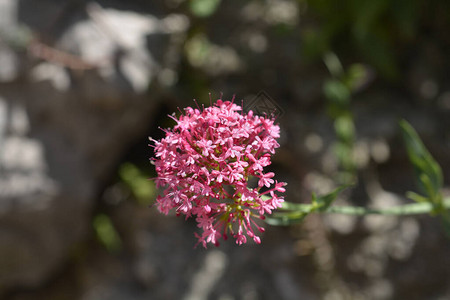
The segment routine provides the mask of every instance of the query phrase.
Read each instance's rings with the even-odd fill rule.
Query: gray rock
[[[85,233],[89,223],[88,214],[93,190],[92,179],[88,172],[85,164],[79,154],[67,144],[50,142],[45,139],[42,132],[31,133],[28,125],[29,117],[23,104],[16,101],[6,101],[3,97],[0,101],[4,113],[6,107],[8,114],[3,113],[1,119],[2,133],[0,159],[0,291],[10,286],[35,286],[39,284],[61,264],[68,254],[71,248]],[[62,171],[70,176],[58,176]]]
[[[18,75],[19,71],[19,69],[18,63],[19,64],[18,58],[15,54],[10,48],[6,46],[1,44],[1,40],[0,43],[0,82],[6,82],[14,80]]]
[[[157,79],[159,70],[174,70],[178,62],[159,56],[153,57],[146,45],[146,37],[153,33],[166,38],[154,40],[155,46],[163,53],[178,54],[180,45],[175,43],[172,37],[186,31],[186,22],[176,16],[159,19],[153,16],[110,9],[105,10],[97,6],[88,8],[91,19],[73,22],[61,27],[61,35],[57,37],[54,46],[38,42],[31,47],[29,63],[33,67],[26,70],[26,76],[18,78],[13,71],[6,72],[2,64],[0,82],[5,78],[10,82],[0,84],[0,295],[9,289],[20,287],[37,287],[47,280],[67,261],[75,246],[86,238],[91,224],[92,208],[96,201],[95,196],[105,179],[110,177],[117,160],[135,138],[142,135],[160,98]],[[28,23],[32,30],[41,28],[46,16],[54,10],[46,1]],[[4,55],[18,55],[14,51],[4,52],[0,44],[0,64]],[[7,13],[10,18],[17,19],[17,11],[12,10]],[[15,1],[0,1],[0,7],[15,3]],[[150,85],[155,89],[150,98],[146,93]],[[111,36],[105,31],[111,28],[115,31]],[[80,14],[86,8],[79,6]],[[1,25],[7,20],[0,18]],[[104,29],[100,24],[106,24]]]

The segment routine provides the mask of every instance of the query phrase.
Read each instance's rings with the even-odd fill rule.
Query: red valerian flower
[[[276,175],[272,172],[263,173],[263,168],[271,164],[271,156],[279,146],[278,141],[280,129],[271,117],[254,115],[252,111],[244,114],[241,107],[232,102],[219,99],[210,107],[199,109],[187,107],[179,118],[172,117],[177,123],[173,129],[166,129],[164,138],[159,141],[150,139],[154,143],[155,157],[151,159],[155,166],[157,174],[156,181],[157,187],[165,188],[163,194],[157,197],[157,206],[160,212],[168,214],[171,209],[175,209],[178,215],[183,214],[186,218],[195,217],[199,227],[203,229],[202,235],[195,234],[205,248],[208,242],[219,246],[219,239],[231,235],[239,245],[246,243],[247,237],[252,238],[257,244],[261,242],[255,231],[263,232],[265,230],[255,222],[255,218],[264,219],[264,215],[281,206],[284,198],[277,194],[285,192],[284,183],[271,179]],[[252,187],[250,182],[253,177],[259,181],[256,187]]]

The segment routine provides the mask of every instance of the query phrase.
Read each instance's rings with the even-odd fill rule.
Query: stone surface
[[[58,143],[59,139],[55,139],[38,130],[31,132],[29,116],[23,103],[12,95],[0,98],[1,106],[7,110],[7,114],[2,114],[2,134],[0,148],[0,258],[0,291],[12,286],[27,286],[34,287],[42,283],[48,275],[57,270],[70,252],[70,248],[81,239],[86,232],[89,220],[90,200],[93,194],[93,183],[84,161],[68,144]]]
[[[164,49],[163,53],[177,51],[178,45],[172,42],[172,36],[183,33],[186,28],[174,15],[159,19],[151,15],[83,5],[74,7],[70,13],[81,15],[87,11],[90,19],[65,21],[53,46],[40,41],[28,44],[29,56],[25,57],[20,47],[15,52],[1,41],[0,46],[0,92],[0,294],[19,287],[36,288],[46,282],[66,264],[75,250],[88,236],[92,222],[91,217],[101,185],[111,174],[123,152],[134,139],[141,136],[161,96],[157,91],[159,84],[155,75],[162,69],[169,69],[177,66],[165,62],[164,57],[152,55],[147,49],[146,38],[154,34],[164,38],[155,40],[159,49]],[[56,10],[64,10],[64,4],[52,6],[52,1],[43,2],[37,15],[24,13],[26,1],[1,1],[2,14],[7,14],[8,18],[1,18],[2,24],[8,21],[11,28],[25,26],[19,22],[25,22],[34,34],[41,29],[46,16],[54,16]],[[19,57],[29,66],[23,77],[17,77],[16,63]],[[147,95],[150,85],[155,91]],[[108,36],[107,29],[112,29],[112,36]],[[11,37],[18,37],[10,30]]]

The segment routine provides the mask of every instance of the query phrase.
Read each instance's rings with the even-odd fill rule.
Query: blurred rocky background
[[[450,2],[443,0],[343,0],[168,0],[162,1],[0,0],[0,300],[113,300],[174,299],[196,300],[317,299],[450,299],[450,243],[438,220],[428,216],[396,218],[388,217],[309,216],[302,224],[286,227],[266,227],[262,245],[236,246],[231,240],[216,248],[195,248],[195,222],[160,215],[152,205],[157,192],[149,178],[156,174],[147,160],[152,154],[147,137],[161,138],[161,128],[173,125],[167,115],[197,99],[200,104],[209,104],[209,95],[249,103],[262,90],[280,107],[281,144],[272,167],[280,180],[288,182],[287,201],[308,202],[311,192],[326,193],[350,174],[358,174],[358,183],[337,202],[369,206],[386,206],[406,203],[405,191],[415,190],[414,178],[400,137],[397,121],[403,117],[411,122],[441,166],[448,186],[450,175],[450,34]]]

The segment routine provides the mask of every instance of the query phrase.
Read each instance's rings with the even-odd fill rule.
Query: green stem
[[[427,202],[423,203],[417,203],[409,204],[388,208],[379,209],[359,207],[357,206],[329,206],[326,210],[322,211],[314,211],[312,212],[342,214],[362,216],[363,215],[375,214],[380,215],[412,215],[433,213],[435,206],[430,203]],[[288,202],[284,202],[282,209],[291,210],[296,210],[306,212],[311,212],[311,205],[307,204],[297,204]],[[450,198],[446,198],[443,202],[443,207],[448,210],[450,209]]]

